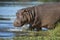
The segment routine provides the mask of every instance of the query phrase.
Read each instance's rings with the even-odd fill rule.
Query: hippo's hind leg
[[[55,26],[55,22],[51,22],[50,20],[50,22],[46,21],[44,23],[43,21],[41,27],[44,27],[50,29],[54,29],[56,25]]]
[[[56,25],[54,24],[48,24],[47,27],[49,29],[54,29]]]

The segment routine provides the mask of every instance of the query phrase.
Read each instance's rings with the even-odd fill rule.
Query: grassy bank
[[[15,40],[60,40],[60,23],[58,23],[55,29],[51,30],[45,31],[33,32],[33,31],[28,34],[31,34],[31,36],[23,36],[12,38]]]
[[[21,36],[17,35],[20,37],[14,37],[13,40],[60,40],[60,23],[58,23],[55,29],[46,31],[40,31],[38,32],[30,31],[29,35],[25,36]],[[0,39],[0,40],[4,40],[5,39]],[[7,39],[5,40],[9,40],[11,39]]]

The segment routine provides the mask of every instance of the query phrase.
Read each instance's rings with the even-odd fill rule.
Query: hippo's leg
[[[56,23],[51,20],[43,20],[41,26],[42,27],[44,27],[50,29],[54,29],[56,25],[54,24]]]
[[[54,29],[56,25],[54,24],[48,24],[47,28],[50,29]]]
[[[42,29],[38,26],[34,27],[30,27],[29,30],[30,30],[33,31],[31,30],[38,31]]]
[[[35,28],[31,26],[33,25],[30,25],[29,30],[31,30],[31,31]]]
[[[41,30],[41,25],[37,25],[34,30],[39,31]]]
[[[54,29],[55,27],[55,25],[53,24],[47,24],[43,26],[42,27],[50,29]]]

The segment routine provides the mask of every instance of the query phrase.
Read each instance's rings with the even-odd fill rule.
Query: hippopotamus
[[[55,27],[56,22],[59,20],[60,20],[60,3],[47,3],[43,4],[31,7],[25,8],[22,9],[17,11],[16,14],[16,20],[14,22],[14,26],[19,27],[23,26],[25,24],[30,24],[32,26],[30,26],[32,29],[37,28],[37,30],[41,29],[43,27],[50,29],[54,29]]]

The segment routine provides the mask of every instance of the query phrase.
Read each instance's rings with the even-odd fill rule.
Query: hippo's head
[[[14,22],[14,26],[19,27],[23,26],[23,25],[28,23],[30,21],[30,17],[28,11],[29,10],[24,9],[20,9],[22,10],[17,11],[16,16],[16,18]]]
[[[21,10],[16,13],[16,18],[14,22],[14,26],[18,27],[22,26],[26,23],[27,19],[25,15],[23,14],[24,12],[24,10]]]

